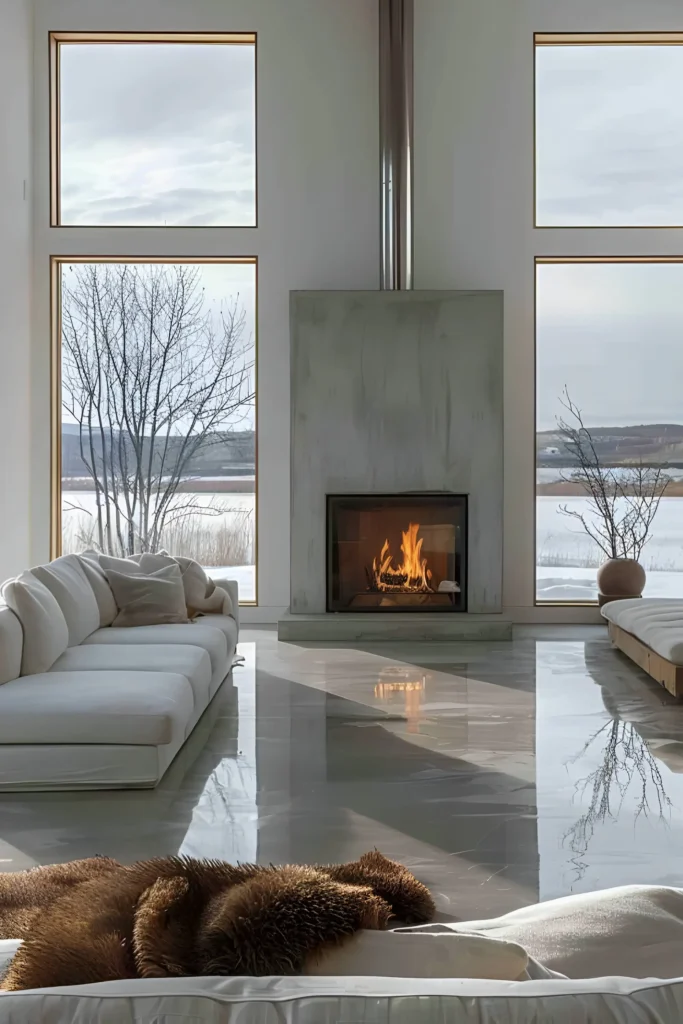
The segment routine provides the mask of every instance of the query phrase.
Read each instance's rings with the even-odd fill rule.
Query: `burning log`
[[[373,558],[372,570],[366,567],[366,575],[368,579],[368,589],[373,592],[394,593],[433,593],[434,589],[431,585],[432,574],[427,565],[427,559],[421,557],[423,538],[418,539],[420,524],[410,523],[407,531],[402,533],[402,545],[403,561],[400,566],[394,566],[388,539],[384,542],[379,558]]]

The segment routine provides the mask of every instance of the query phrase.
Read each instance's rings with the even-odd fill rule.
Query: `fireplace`
[[[331,612],[463,612],[467,610],[467,496],[439,492],[383,495],[327,495],[327,610]]]

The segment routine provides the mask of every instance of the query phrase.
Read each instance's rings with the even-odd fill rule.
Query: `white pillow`
[[[8,607],[0,607],[0,684],[11,681],[20,676],[22,655],[23,639],[22,626],[15,613]]]
[[[99,563],[98,553],[94,551],[85,551],[78,556],[85,574],[93,590],[99,611],[100,619],[99,623],[100,627],[110,626],[118,612],[114,596],[105,574]]]
[[[196,560],[184,556],[173,557],[163,551],[155,553],[144,553],[140,558],[140,569],[147,574],[165,566],[177,564],[181,571],[188,613],[193,616],[199,612],[232,615],[232,603],[228,593],[216,587]]]
[[[115,597],[119,612],[111,627],[141,626],[174,623],[188,623],[188,619],[181,574],[178,566],[174,564],[163,568],[152,574],[125,574],[112,569],[107,570],[107,577]]]
[[[81,563],[75,554],[60,557],[48,564],[34,567],[31,571],[38,580],[45,585],[57,601],[65,618],[69,633],[69,647],[79,645],[100,626],[100,613],[95,594]]]
[[[382,931],[365,930],[357,933],[340,944],[321,951],[316,958],[310,959],[303,973],[307,975],[326,976],[356,976],[434,978],[473,978],[515,981],[525,979],[528,957],[523,947],[515,943],[471,934]]]
[[[420,926],[419,930],[447,927],[455,931],[477,932],[522,943],[529,955],[551,969],[572,978],[594,978],[614,975],[632,978],[679,978],[683,973],[683,889],[663,886],[630,885],[594,892],[580,893],[525,907],[498,918],[449,924]]]
[[[65,618],[54,596],[30,571],[26,571],[18,577],[5,583],[2,589],[3,598],[20,620],[23,630],[23,647],[21,665],[21,676],[47,672],[68,647],[69,631]]]
[[[142,571],[139,564],[139,557],[135,559],[131,558],[122,558],[99,553],[98,560],[99,564],[106,574],[111,570],[130,575],[139,575]]]

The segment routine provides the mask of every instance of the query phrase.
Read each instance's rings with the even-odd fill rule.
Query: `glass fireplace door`
[[[405,611],[454,612],[466,610],[467,540],[467,498],[463,495],[421,493],[397,495],[327,495],[327,610],[339,612],[380,612]]]

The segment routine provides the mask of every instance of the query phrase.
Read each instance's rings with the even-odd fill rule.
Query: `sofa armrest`
[[[233,610],[233,617],[235,620],[239,631],[240,620],[239,619],[239,589],[237,581],[225,579],[214,579],[212,576],[212,580],[215,585],[227,591],[231,599]]]

